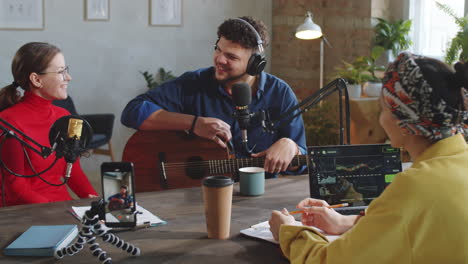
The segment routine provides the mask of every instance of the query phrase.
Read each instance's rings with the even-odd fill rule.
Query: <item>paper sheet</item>
[[[270,227],[268,221],[266,221],[258,224],[254,225],[249,228],[241,230],[240,233],[241,233],[248,236],[261,239],[277,244],[279,243],[278,241],[274,240],[273,236],[270,230],[269,229]],[[311,227],[317,230],[319,232],[325,235],[329,242],[331,242],[335,240],[340,236],[336,235],[330,235],[326,234],[321,230],[315,227]],[[297,221],[293,224],[295,225],[302,226],[302,222]]]
[[[156,226],[166,224],[167,222],[161,219],[142,207],[138,205],[137,204],[136,208],[138,212],[142,212],[139,214],[137,214],[137,226],[141,226],[147,224],[150,226]],[[72,206],[72,210],[71,212],[74,216],[80,220],[81,220],[85,213],[85,212],[91,208],[90,206],[86,206],[78,207]],[[111,215],[108,212],[107,216]]]

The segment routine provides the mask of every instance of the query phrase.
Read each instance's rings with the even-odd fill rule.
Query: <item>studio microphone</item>
[[[49,133],[49,140],[53,151],[55,151],[57,158],[64,158],[66,162],[65,181],[69,180],[73,164],[80,155],[85,152],[89,142],[89,140],[92,136],[92,129],[88,122],[82,118],[77,116],[69,115],[70,116],[65,116],[57,120],[53,125]]]
[[[254,148],[249,149],[248,144],[247,130],[250,122],[251,114],[248,107],[252,100],[251,93],[251,87],[246,83],[237,83],[232,86],[232,96],[235,107],[235,111],[233,114],[234,118],[238,121],[239,126],[241,130],[241,136],[242,142],[246,150],[250,154]]]

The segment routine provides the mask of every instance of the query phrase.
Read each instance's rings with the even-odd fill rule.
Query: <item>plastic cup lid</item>
[[[208,176],[210,177],[205,177],[202,182],[203,182],[203,185],[209,187],[223,187],[228,186],[233,184],[234,182],[231,178],[224,176]]]

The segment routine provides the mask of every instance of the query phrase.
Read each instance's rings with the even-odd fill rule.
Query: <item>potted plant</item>
[[[339,130],[338,117],[339,113],[338,108],[335,101],[327,99],[323,101],[322,100],[323,104],[317,105],[311,108],[305,112],[301,114],[303,118],[305,127],[306,139],[307,146],[335,145],[339,143]]]
[[[370,76],[368,81],[365,87],[365,93],[369,96],[375,97],[380,95],[380,94],[382,87],[382,79],[376,76],[376,72],[385,70],[385,67],[381,66],[377,66],[376,61],[384,52],[384,48],[381,46],[376,46],[372,49],[371,54],[372,55],[368,57],[364,57],[368,65],[367,70],[369,72]]]
[[[379,65],[385,65],[389,63],[387,62],[393,61],[400,51],[404,50],[408,48],[413,44],[409,37],[409,32],[411,28],[412,22],[411,20],[398,20],[393,23],[384,19],[380,18],[375,18],[379,21],[374,28],[375,35],[374,44],[376,46],[380,46],[384,48],[385,52],[383,59],[379,59]]]
[[[167,71],[162,67],[160,67],[157,74],[150,74],[148,71],[140,72],[143,76],[147,84],[148,89],[151,90],[155,88],[161,84],[172,79],[176,78],[177,77],[173,75],[171,71]],[[157,77],[157,81],[155,80]]]
[[[460,30],[456,35],[450,42],[449,47],[445,52],[445,57],[444,59],[447,64],[451,65],[457,60],[464,62],[468,61],[468,17],[457,17],[454,11],[447,5],[436,2],[439,9],[440,9],[455,19],[455,23],[459,26]]]
[[[360,56],[350,63],[350,62],[343,61],[343,65],[341,67],[337,67],[334,78],[342,78],[346,79],[348,83],[347,87],[348,89],[348,93],[350,98],[358,98],[361,96],[362,86],[363,84],[371,79],[371,75],[368,72],[368,65],[367,58],[363,56]]]

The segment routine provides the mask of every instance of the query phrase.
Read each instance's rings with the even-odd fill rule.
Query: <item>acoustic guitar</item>
[[[227,153],[226,149],[222,148],[213,141],[190,135],[184,132],[178,131],[137,131],[128,140],[124,149],[122,161],[133,162],[135,171],[135,188],[136,192],[143,192],[167,189],[194,187],[201,185],[201,179],[207,176],[218,175],[226,175],[234,178],[239,168],[246,167],[263,167],[264,163],[264,157],[256,158],[241,158],[237,159]],[[307,160],[306,155],[297,155],[292,161],[291,166],[301,166],[307,164]]]

